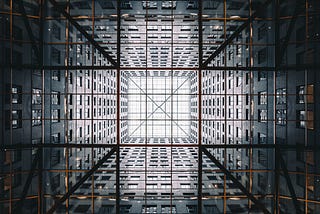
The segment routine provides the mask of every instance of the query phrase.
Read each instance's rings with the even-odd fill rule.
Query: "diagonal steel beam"
[[[268,0],[263,4],[248,18],[246,22],[245,22],[236,29],[218,48],[213,54],[209,56],[209,58],[201,65],[204,67],[205,67],[217,56],[230,44],[233,40],[234,39],[249,25],[252,20],[253,19],[263,12],[266,8],[272,1],[273,0]]]
[[[117,149],[117,147],[113,147],[110,151],[91,168],[76,184],[70,188],[68,192],[64,194],[61,198],[57,199],[54,204],[47,212],[47,214],[51,214],[66,200],[91,176],[106,160],[110,158]]]
[[[293,186],[288,172],[287,166],[281,154],[281,151],[278,152],[280,153],[279,155],[281,167],[283,171],[285,179],[286,179],[289,190],[292,198],[293,198],[293,202],[296,210],[296,213],[303,213],[301,209],[300,210],[300,205],[298,200]]]
[[[277,58],[276,66],[278,66],[280,65],[283,58],[287,49],[290,38],[292,33],[294,29],[295,24],[297,20],[299,13],[302,12],[303,8],[304,7],[298,7],[305,1],[301,0],[297,0],[296,3],[295,9],[291,20],[289,24],[288,30],[285,37],[282,45],[281,46],[280,51],[279,58]]]
[[[147,116],[147,119],[151,117],[159,108],[160,107],[161,107],[169,100],[171,96],[177,92],[187,81],[190,78],[188,78],[183,82],[182,82],[180,86],[173,91],[173,93],[166,98],[165,101],[162,102],[159,107],[158,107],[152,112]],[[142,121],[132,133],[131,136],[146,122],[144,121]],[[139,86],[129,77],[127,78],[130,80],[139,88]]]
[[[26,198],[30,185],[32,181],[33,176],[36,170],[36,168],[38,164],[40,156],[40,149],[38,149],[36,154],[32,162],[31,169],[29,173],[26,181],[22,192],[20,198],[20,199],[15,205],[14,209],[12,213],[21,213],[25,198]]]
[[[29,20],[27,16],[27,14],[22,0],[18,0],[18,6],[23,18],[23,21],[27,31],[29,37],[31,41],[32,48],[34,51],[34,52],[38,59],[40,58],[40,54],[39,50],[36,45],[36,41],[32,31],[32,29],[30,25]]]
[[[226,174],[226,176],[232,180],[234,184],[236,184],[241,191],[262,211],[266,214],[272,214],[266,208],[263,203],[262,203],[257,199],[254,196],[254,195],[249,192],[238,180],[238,179],[233,176],[228,169],[223,166],[207,149],[203,147],[201,147],[202,150],[207,156],[222,172]]]
[[[84,35],[87,40],[98,50],[102,53],[104,57],[108,59],[108,60],[113,66],[117,66],[117,62],[113,59],[113,57],[108,54],[103,47],[101,47],[97,41],[92,38],[92,35],[88,34],[76,21],[72,18],[70,14],[66,12],[66,10],[59,5],[55,0],[49,0],[52,5],[64,16],[65,16],[70,23],[80,32]]]

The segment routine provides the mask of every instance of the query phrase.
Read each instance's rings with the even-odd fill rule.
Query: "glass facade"
[[[0,109],[2,113],[0,127],[0,213],[211,213],[320,213],[320,173],[319,116],[320,78],[319,74],[320,42],[320,2],[316,0],[154,0],[150,1],[128,0],[4,0],[0,2],[0,84],[1,90]]]

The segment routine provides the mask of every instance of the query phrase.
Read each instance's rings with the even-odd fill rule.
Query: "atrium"
[[[2,0],[0,4],[0,85],[1,89],[0,158],[0,213],[67,213],[130,214],[153,213],[179,214],[248,213],[320,213],[320,117],[318,113],[320,92],[320,0],[76,0]]]

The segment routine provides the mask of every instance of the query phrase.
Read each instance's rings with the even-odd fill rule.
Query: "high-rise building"
[[[1,105],[0,160],[0,213],[180,213],[320,213],[320,117],[318,113],[320,92],[320,0],[146,0],[2,0],[0,4],[0,69]]]

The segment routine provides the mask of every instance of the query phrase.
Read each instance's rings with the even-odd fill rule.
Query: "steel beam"
[[[96,49],[100,51],[103,55],[113,66],[117,66],[117,62],[113,59],[113,57],[108,54],[103,47],[100,46],[99,43],[92,38],[92,35],[90,35],[83,29],[81,25],[77,24],[79,23],[73,19],[69,13],[65,11],[65,9],[60,6],[55,0],[49,0],[53,7],[59,11],[62,15],[66,17],[69,22],[80,32],[84,35],[84,36]]]
[[[120,161],[121,163],[120,156],[121,132],[121,71],[120,67],[121,63],[121,1],[118,0],[117,3],[117,75],[116,73],[117,83],[116,81],[117,87],[116,89],[117,91],[116,95],[117,99],[117,104],[116,120],[117,118],[116,127],[116,145],[117,143],[116,152],[116,210],[116,214],[120,214]]]
[[[220,163],[206,148],[202,147],[201,148],[202,150],[207,156],[217,167],[221,169],[221,170],[229,179],[233,181],[233,183],[237,185],[240,190],[262,211],[266,214],[271,214],[267,208],[266,210],[266,208],[263,203],[262,203],[257,199],[255,198],[253,194],[252,194],[239,182],[237,178],[232,175],[229,170]]]
[[[202,78],[203,56],[203,22],[202,18],[203,12],[203,0],[199,0],[198,11],[198,49],[199,57],[198,62],[199,66],[198,73],[198,77],[197,81],[198,87],[198,96],[197,94],[198,102],[198,128],[197,138],[198,150],[198,172],[197,193],[197,201],[198,213],[202,214],[202,208],[203,204],[202,197],[203,192],[202,185],[202,171],[203,161],[201,148],[202,142],[202,82]]]
[[[64,194],[61,198],[57,199],[54,204],[47,212],[47,214],[51,214],[66,200],[91,176],[106,160],[110,158],[117,149],[116,147],[113,147],[110,151],[91,168],[76,184],[70,188],[68,192]]]
[[[272,0],[268,0],[258,8],[255,13],[254,13],[248,18],[246,22],[245,22],[241,25],[223,42],[213,54],[209,56],[209,57],[202,65],[203,69],[204,68],[217,56],[234,40],[247,26],[251,23],[251,21],[264,11],[268,5],[272,2]]]
[[[281,167],[283,171],[288,187],[289,190],[296,210],[296,213],[303,213],[301,209],[300,210],[300,205],[295,192],[293,185],[291,181],[291,179],[288,172],[287,166],[284,160],[280,150],[279,151],[279,155]]]
[[[240,149],[273,149],[277,146],[283,150],[289,150],[293,151],[300,150],[307,150],[320,151],[320,147],[315,147],[310,145],[306,146],[302,144],[288,145],[263,144],[216,144],[212,145],[202,145],[203,148],[210,149],[222,149],[226,148],[233,149],[239,148]],[[13,150],[21,149],[42,148],[113,148],[116,144],[101,144],[103,143],[95,144],[79,144],[71,143],[65,144],[67,143],[59,144],[44,144],[38,143],[40,144],[20,144],[0,145],[0,151]],[[128,144],[124,143],[119,146],[128,147],[134,147],[142,144]],[[195,143],[185,144],[180,145],[197,146],[196,141]],[[163,146],[170,146],[170,144],[156,144]]]
[[[301,7],[298,6],[304,2],[303,0],[299,0],[295,2],[297,3],[296,4],[293,16],[292,17],[289,25],[288,30],[285,37],[282,45],[281,46],[280,51],[279,58],[276,58],[276,66],[280,66],[282,60],[284,56],[287,49],[290,38],[291,35],[294,29],[295,24],[299,14],[299,13],[305,8]]]
[[[32,31],[32,29],[29,22],[26,11],[25,10],[25,6],[24,8],[23,2],[22,0],[18,0],[18,6],[23,18],[23,21],[26,28],[27,32],[32,44],[31,44],[35,54],[39,60],[41,56],[40,57],[40,52],[36,45],[36,41]]]

